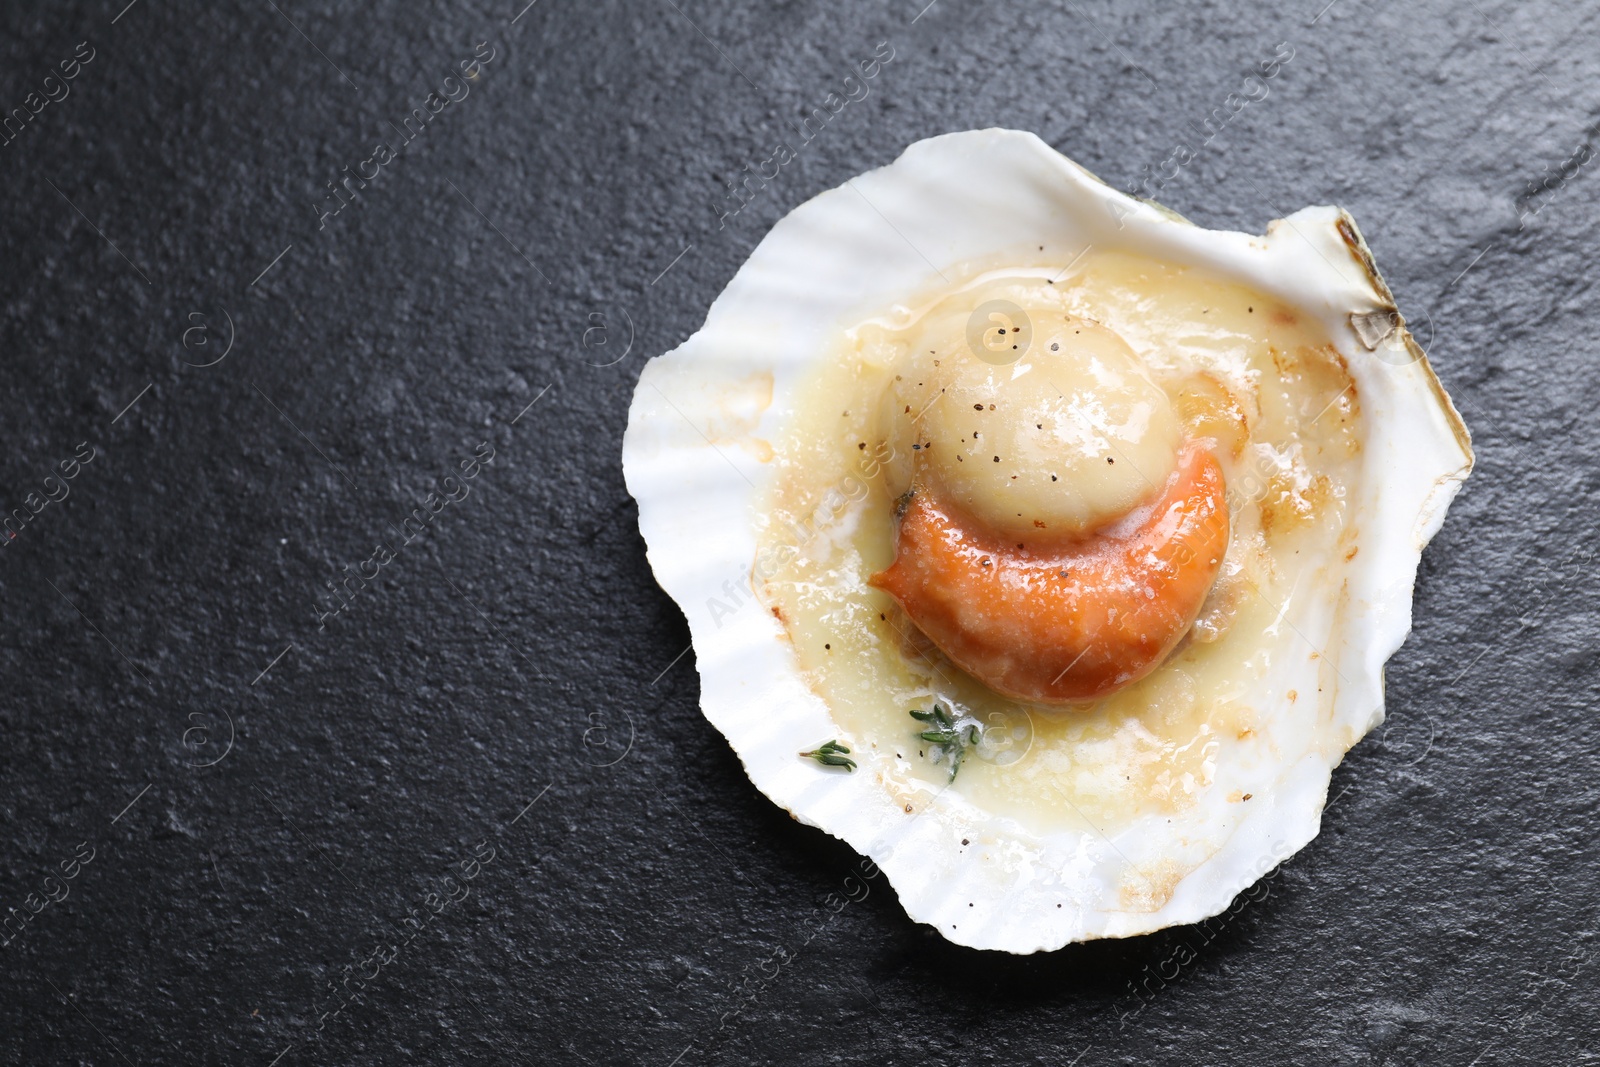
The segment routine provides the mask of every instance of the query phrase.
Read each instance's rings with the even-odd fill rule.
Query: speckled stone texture
[[[7,4],[0,17],[0,108],[30,115],[1,151],[0,508],[24,513],[0,551],[0,917],[0,1062],[22,1064],[1164,1064],[1507,1064],[1596,1062],[1599,765],[1591,539],[1596,516],[1595,246],[1598,7],[1545,3],[1119,4],[594,2],[400,4],[112,2]],[[1254,231],[1304,204],[1350,208],[1475,436],[1479,466],[1422,563],[1413,636],[1390,664],[1388,721],[1337,770],[1322,835],[1222,921],[1023,959],[966,951],[907,921],[882,879],[848,883],[858,857],[765,801],[700,712],[685,622],[652,581],[617,461],[630,393],[644,359],[681,343],[769,225],[796,205],[935,133],[993,125],[1032,130],[1118,187],[1143,182],[1197,223]],[[894,58],[735,216],[725,189],[826,98],[883,42]],[[1293,55],[1208,144],[1196,129],[1282,44]],[[372,178],[347,206],[329,187],[346,169]]]

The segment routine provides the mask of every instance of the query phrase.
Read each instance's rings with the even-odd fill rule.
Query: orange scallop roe
[[[1222,471],[1212,452],[1192,443],[1185,446],[1174,471],[1152,498],[1108,527],[1090,535],[1018,545],[923,486],[915,486],[901,507],[894,564],[868,581],[893,596],[916,626],[954,663],[1000,694],[1033,703],[1064,704],[1102,698],[1146,676],[1166,658],[1191,627],[1219,571],[1228,544],[1229,526]]]

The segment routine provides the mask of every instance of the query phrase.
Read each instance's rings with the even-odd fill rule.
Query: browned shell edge
[[[1344,209],[1338,208],[1337,230],[1346,247],[1369,280],[1385,306],[1373,309],[1394,324],[1412,359],[1419,364],[1432,391],[1441,408],[1445,412],[1455,439],[1467,459],[1462,477],[1470,472],[1476,462],[1470,432],[1432,367],[1425,352],[1415,341],[1396,305],[1393,293],[1379,272],[1373,255],[1353,217]],[[1177,212],[1158,202],[1145,198],[1136,198],[1175,221],[1190,225],[1196,225]],[[1108,184],[1085,169],[1086,174],[1102,185]],[[1375,347],[1375,343],[1366,344],[1370,348]]]
[[[1466,458],[1462,478],[1470,472],[1475,463],[1475,455],[1469,430],[1431,365],[1424,350],[1416,343],[1397,307],[1393,293],[1379,272],[1372,252],[1361,233],[1353,217],[1343,208],[1338,208],[1336,227],[1341,238],[1383,302],[1383,306],[1374,310],[1394,324],[1413,360],[1419,364],[1431,389],[1441,408],[1446,414],[1456,441]],[[1157,201],[1142,197],[1130,197],[1155,209],[1173,221],[1189,225],[1197,225],[1180,213]],[[1074,166],[1092,180],[1121,195],[1127,196],[1089,170],[1074,162]],[[1375,342],[1366,346],[1375,347]]]
[[[1396,305],[1392,292],[1380,274],[1373,255],[1353,218],[1340,207],[1337,229],[1346,246],[1388,306],[1379,310],[1391,314],[1399,330],[1400,337],[1414,361],[1419,364],[1442,410],[1446,413],[1456,440],[1466,458],[1464,474],[1470,472],[1476,461],[1468,428],[1433,369],[1424,350],[1416,343]]]

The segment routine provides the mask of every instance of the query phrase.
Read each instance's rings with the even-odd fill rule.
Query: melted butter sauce
[[[1272,676],[1287,659],[1318,658],[1320,633],[1284,624],[1288,608],[1315,597],[1328,622],[1341,603],[1339,567],[1356,544],[1343,506],[1361,450],[1360,402],[1352,380],[1329,340],[1292,309],[1206,273],[1116,254],[1081,259],[1075,275],[1048,283],[1059,267],[1011,266],[844,332],[801,390],[788,425],[772,443],[776,476],[758,524],[758,594],[785,626],[808,684],[826,701],[852,748],[884,758],[883,781],[916,811],[950,776],[907,712],[941,703],[984,731],[951,787],[981,807],[1039,833],[1068,827],[1110,835],[1139,816],[1180,811],[1211,786],[1217,767],[1258,734],[1269,716],[1278,735],[1319,714],[1316,694],[1290,694]],[[1194,629],[1168,660],[1142,681],[1096,703],[1065,709],[1026,705],[997,695],[947,661],[913,626],[891,598],[865,583],[894,558],[894,500],[903,489],[919,431],[908,419],[885,418],[900,373],[911,368],[929,316],[960,314],[994,299],[1092,321],[1122,338],[1169,397],[1188,437],[1209,439],[1226,475],[1233,535],[1221,575]]]

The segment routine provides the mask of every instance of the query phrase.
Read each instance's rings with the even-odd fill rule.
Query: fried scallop
[[[1316,835],[1332,768],[1383,716],[1382,666],[1407,635],[1418,558],[1473,463],[1467,431],[1405,325],[1351,217],[1336,208],[1307,208],[1255,235],[1200,229],[1161,207],[1116,192],[1030,134],[989,129],[917,142],[898,161],[806,202],[773,227],[715,303],[701,331],[645,368],[633,398],[622,461],[654,573],[689,618],[705,717],[728,738],[757,788],[802,821],[843,839],[879,866],[910,916],[959,944],[1020,954],[1198,921],[1214,914]]]

